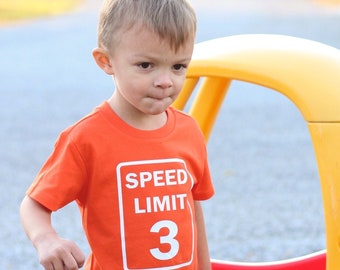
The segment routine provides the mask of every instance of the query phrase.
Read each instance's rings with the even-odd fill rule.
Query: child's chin
[[[171,103],[167,103],[163,101],[157,101],[151,106],[153,107],[150,107],[148,111],[149,111],[149,114],[153,115],[157,115],[165,112],[167,108],[171,105]]]

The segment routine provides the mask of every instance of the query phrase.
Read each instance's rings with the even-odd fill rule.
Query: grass
[[[5,24],[13,22],[35,18],[39,17],[43,17],[53,15],[57,15],[66,12],[75,8],[83,0],[0,0],[0,24]]]
[[[13,22],[30,19],[38,17],[44,17],[48,16],[55,15],[66,12],[75,8],[79,4],[84,0],[0,0],[0,25],[7,24]],[[326,4],[340,5],[340,0],[313,0]]]

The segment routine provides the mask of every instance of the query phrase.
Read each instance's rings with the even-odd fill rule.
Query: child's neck
[[[162,114],[152,115],[146,114],[136,109],[134,110],[132,109],[128,110],[117,104],[117,100],[113,97],[111,97],[108,101],[109,104],[111,108],[124,122],[133,127],[137,129],[144,130],[154,130],[158,129],[162,127],[166,124],[167,120],[167,114],[166,112],[160,113]]]

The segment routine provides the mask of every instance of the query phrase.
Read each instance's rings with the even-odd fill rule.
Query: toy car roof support
[[[173,106],[182,110],[186,105],[191,95],[196,93],[189,112],[198,122],[207,141],[232,79],[260,85],[279,92],[289,98],[297,107],[307,123],[313,144],[317,160],[322,191],[326,226],[326,251],[286,261],[269,263],[247,264],[218,261],[213,262],[213,269],[237,270],[246,269],[261,269],[329,270],[340,269],[340,50],[324,44],[309,40],[288,36],[287,35],[240,35],[216,39],[196,44],[194,51],[193,58],[188,70],[186,82],[180,95]],[[199,86],[198,90],[194,92],[195,86]]]

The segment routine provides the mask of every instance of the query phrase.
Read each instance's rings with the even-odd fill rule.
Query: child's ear
[[[114,74],[113,69],[111,64],[109,55],[108,55],[107,51],[101,48],[95,48],[94,50],[93,48],[92,54],[96,63],[103,71],[109,75],[113,75]]]

